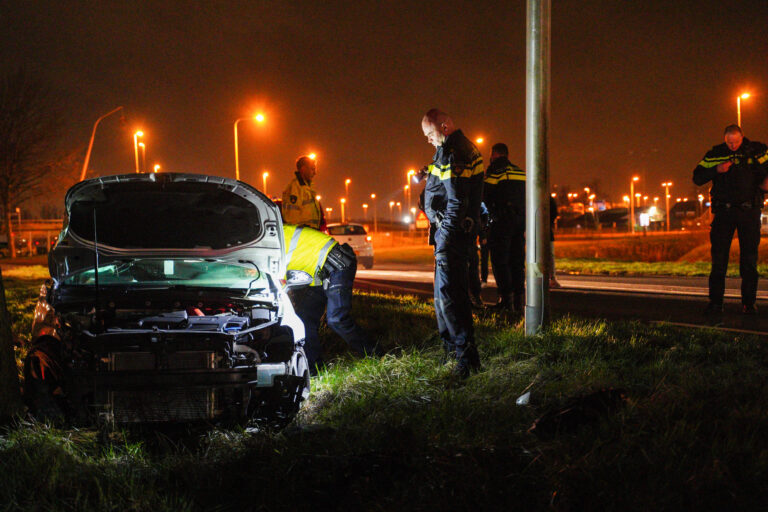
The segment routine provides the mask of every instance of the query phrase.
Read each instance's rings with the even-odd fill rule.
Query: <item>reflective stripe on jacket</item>
[[[284,221],[291,224],[308,226],[319,230],[322,216],[320,209],[320,205],[316,198],[316,194],[310,183],[302,179],[297,171],[295,179],[291,181],[284,191],[282,198],[282,212]]]
[[[313,277],[312,286],[318,286],[322,284],[319,274],[324,265],[331,250],[338,242],[333,238],[315,229],[287,224],[283,224],[284,239],[286,246],[286,270],[297,270],[306,272]]]

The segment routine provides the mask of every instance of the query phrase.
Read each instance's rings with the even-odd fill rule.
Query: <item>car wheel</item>
[[[374,262],[372,258],[369,260],[367,260],[363,262],[363,267],[368,270],[372,269],[374,266]]]
[[[298,348],[292,357],[290,369],[290,376],[299,377],[302,379],[301,384],[297,388],[295,400],[297,409],[300,407],[302,402],[308,398],[310,391],[310,379],[308,363],[303,348]]]

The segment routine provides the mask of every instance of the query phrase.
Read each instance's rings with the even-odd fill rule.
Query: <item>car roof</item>
[[[331,223],[333,224],[328,224],[327,227],[347,226],[354,226],[365,227],[361,224],[355,223]]]

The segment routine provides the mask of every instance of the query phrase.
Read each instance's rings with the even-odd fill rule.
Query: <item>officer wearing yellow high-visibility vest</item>
[[[492,148],[490,163],[485,175],[483,197],[489,216],[488,244],[493,271],[497,286],[499,297],[498,308],[522,312],[524,292],[525,232],[525,172],[508,160],[508,147],[502,143],[496,143]]]
[[[464,378],[481,365],[475,343],[471,305],[468,287],[468,258],[471,245],[475,243],[479,222],[484,170],[482,156],[472,142],[455,126],[451,117],[437,109],[432,109],[422,118],[422,129],[427,141],[436,148],[432,163],[427,169],[428,175],[424,191],[424,210],[431,224],[430,242],[434,247],[435,259],[434,298],[438,329],[446,352],[455,355],[457,362],[455,369],[457,375]]]
[[[380,355],[379,350],[364,330],[355,323],[351,316],[352,289],[357,267],[356,255],[348,244],[340,245],[334,238],[314,229],[287,224],[283,224],[284,239],[286,248],[286,269],[303,271],[313,277],[312,285],[294,292],[294,301],[296,313],[305,325],[305,350],[311,373],[315,375],[317,366],[322,366],[318,329],[323,313],[327,309],[327,324],[343,338],[352,349],[364,355]]]
[[[320,229],[323,217],[322,210],[315,191],[312,187],[312,180],[317,173],[316,160],[308,156],[303,156],[297,159],[295,177],[284,190],[282,198],[282,213],[284,221],[301,226],[308,226],[315,229]]]

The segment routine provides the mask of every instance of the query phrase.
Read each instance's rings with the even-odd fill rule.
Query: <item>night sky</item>
[[[263,111],[268,121],[260,126],[245,120],[239,125],[241,179],[261,188],[261,172],[269,170],[269,193],[279,193],[292,177],[296,157],[314,150],[319,156],[316,188],[336,216],[345,178],[350,177],[353,214],[360,217],[361,205],[371,192],[379,194],[381,213],[389,199],[401,200],[406,170],[429,163],[433,151],[421,133],[420,120],[425,110],[436,106],[450,113],[468,136],[486,138],[480,149],[487,158],[492,142],[507,142],[512,161],[524,166],[525,64],[525,2],[176,2],[167,0],[158,2],[11,1],[0,4],[2,65],[26,64],[65,93],[68,147],[86,149],[94,119],[120,104],[126,108],[127,123],[123,127],[116,116],[103,121],[98,132],[89,168],[101,176],[134,171],[132,132],[140,128],[146,133],[148,167],[158,161],[164,170],[234,176],[232,124],[236,118]],[[661,196],[661,181],[674,181],[673,196],[692,193],[691,170],[707,149],[721,141],[724,125],[736,122],[736,94],[746,90],[754,95],[742,103],[742,124],[747,138],[768,141],[768,37],[768,2],[553,0],[552,34],[551,183],[579,188],[596,182],[603,194],[620,200],[633,173],[641,176],[639,191]]]

